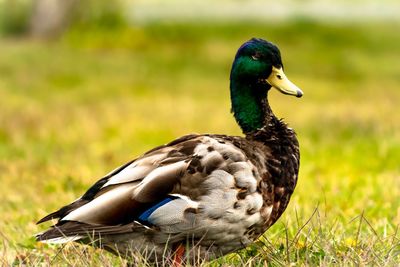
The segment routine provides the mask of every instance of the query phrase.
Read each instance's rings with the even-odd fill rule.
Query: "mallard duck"
[[[214,134],[192,134],[181,137],[169,143],[155,148],[109,173],[99,180],[75,201],[44,217],[38,223],[58,218],[58,222],[46,231],[37,235],[39,241],[59,243],[73,241],[94,245],[128,258],[134,253],[141,253],[154,262],[161,262],[165,256],[179,261],[193,259],[209,260],[243,248],[254,241],[276,222],[286,208],[297,183],[299,164],[299,145],[294,131],[274,115],[268,103],[267,96],[270,89],[274,88],[285,94],[301,97],[303,92],[286,78],[279,50],[273,43],[260,39],[253,38],[242,45],[235,56],[230,75],[230,89],[233,114],[245,137]]]

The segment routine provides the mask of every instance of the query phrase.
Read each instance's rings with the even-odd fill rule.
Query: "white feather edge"
[[[82,236],[77,235],[75,236],[69,236],[53,238],[45,240],[40,240],[39,242],[47,244],[61,244],[71,242],[78,240],[82,238]],[[39,233],[37,236],[38,236],[41,234]]]
[[[169,195],[174,196],[180,198],[184,200],[188,203],[190,207],[197,208],[198,208],[199,204],[198,202],[192,200],[187,196],[179,194],[171,194]]]
[[[133,181],[141,179],[147,175],[151,172],[153,168],[150,166],[137,166],[133,167],[129,167],[116,174],[105,183],[101,188],[104,188],[110,185],[114,185],[129,182],[133,182]]]
[[[41,240],[39,241],[40,243],[51,244],[61,244],[76,241],[83,238],[85,236],[76,235],[74,236],[65,236],[54,238],[49,239],[45,240]],[[151,229],[151,228],[143,224],[138,221],[135,221],[133,222],[142,226],[146,229]],[[37,234],[36,233],[35,237],[38,237],[44,233],[46,232],[41,232]]]

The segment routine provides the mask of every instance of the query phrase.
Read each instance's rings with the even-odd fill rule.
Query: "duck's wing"
[[[243,161],[245,157],[241,149],[229,142],[225,143],[220,138],[203,135],[189,135],[180,138],[166,145],[155,148],[137,159],[132,161],[113,171],[97,182],[79,199],[55,212],[48,215],[37,223],[41,223],[51,219],[58,218],[58,223],[51,229],[37,236],[38,240],[45,240],[80,235],[90,232],[95,232],[102,234],[122,233],[136,227],[152,227],[152,223],[169,223],[165,220],[175,220],[175,212],[198,209],[198,203],[192,200],[198,199],[208,193],[203,191],[219,185],[199,186],[213,171],[225,165],[224,161]],[[163,210],[163,216],[156,218],[157,210]],[[220,183],[224,179],[214,179]],[[149,220],[150,215],[153,221]]]

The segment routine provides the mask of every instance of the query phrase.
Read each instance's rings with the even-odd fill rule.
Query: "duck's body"
[[[233,109],[237,120],[245,133],[245,137],[218,135],[187,135],[150,151],[110,173],[95,184],[78,200],[43,218],[40,223],[58,217],[58,223],[51,229],[37,236],[38,240],[58,242],[75,241],[93,244],[127,257],[136,252],[141,253],[152,261],[159,261],[174,254],[177,247],[185,247],[185,255],[193,259],[208,259],[220,256],[244,247],[265,232],[281,215],[285,209],[296,185],[299,165],[299,148],[294,132],[274,116],[266,100],[266,92],[240,95],[254,87],[265,86],[265,83],[253,85],[249,82],[247,87],[235,81],[235,62],[231,75],[231,88]],[[258,105],[262,113],[260,119],[244,114],[238,106],[242,107],[260,97],[264,99]],[[261,42],[257,38],[248,42]],[[242,46],[238,53],[246,48]],[[293,91],[298,95],[300,91]]]

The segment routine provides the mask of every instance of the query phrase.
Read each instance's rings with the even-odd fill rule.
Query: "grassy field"
[[[152,24],[107,32],[94,29],[83,32],[77,29],[69,33],[60,41],[48,43],[24,40],[0,40],[0,216],[0,265],[14,265],[111,266],[125,262],[102,251],[76,245],[53,246],[36,243],[32,236],[49,226],[34,224],[38,219],[75,199],[105,173],[155,146],[187,133],[221,133],[239,135],[240,131],[229,111],[229,72],[233,57],[240,44],[254,36],[271,40],[281,47],[286,75],[305,92],[304,98],[298,99],[271,92],[270,102],[276,114],[284,118],[297,132],[301,147],[301,166],[299,182],[288,209],[279,221],[254,246],[206,265],[216,266],[244,265],[250,266],[311,265],[367,265],[392,266],[400,263],[400,89],[400,37],[397,23],[378,23],[331,25],[302,20],[277,25],[253,22],[206,24]]]

